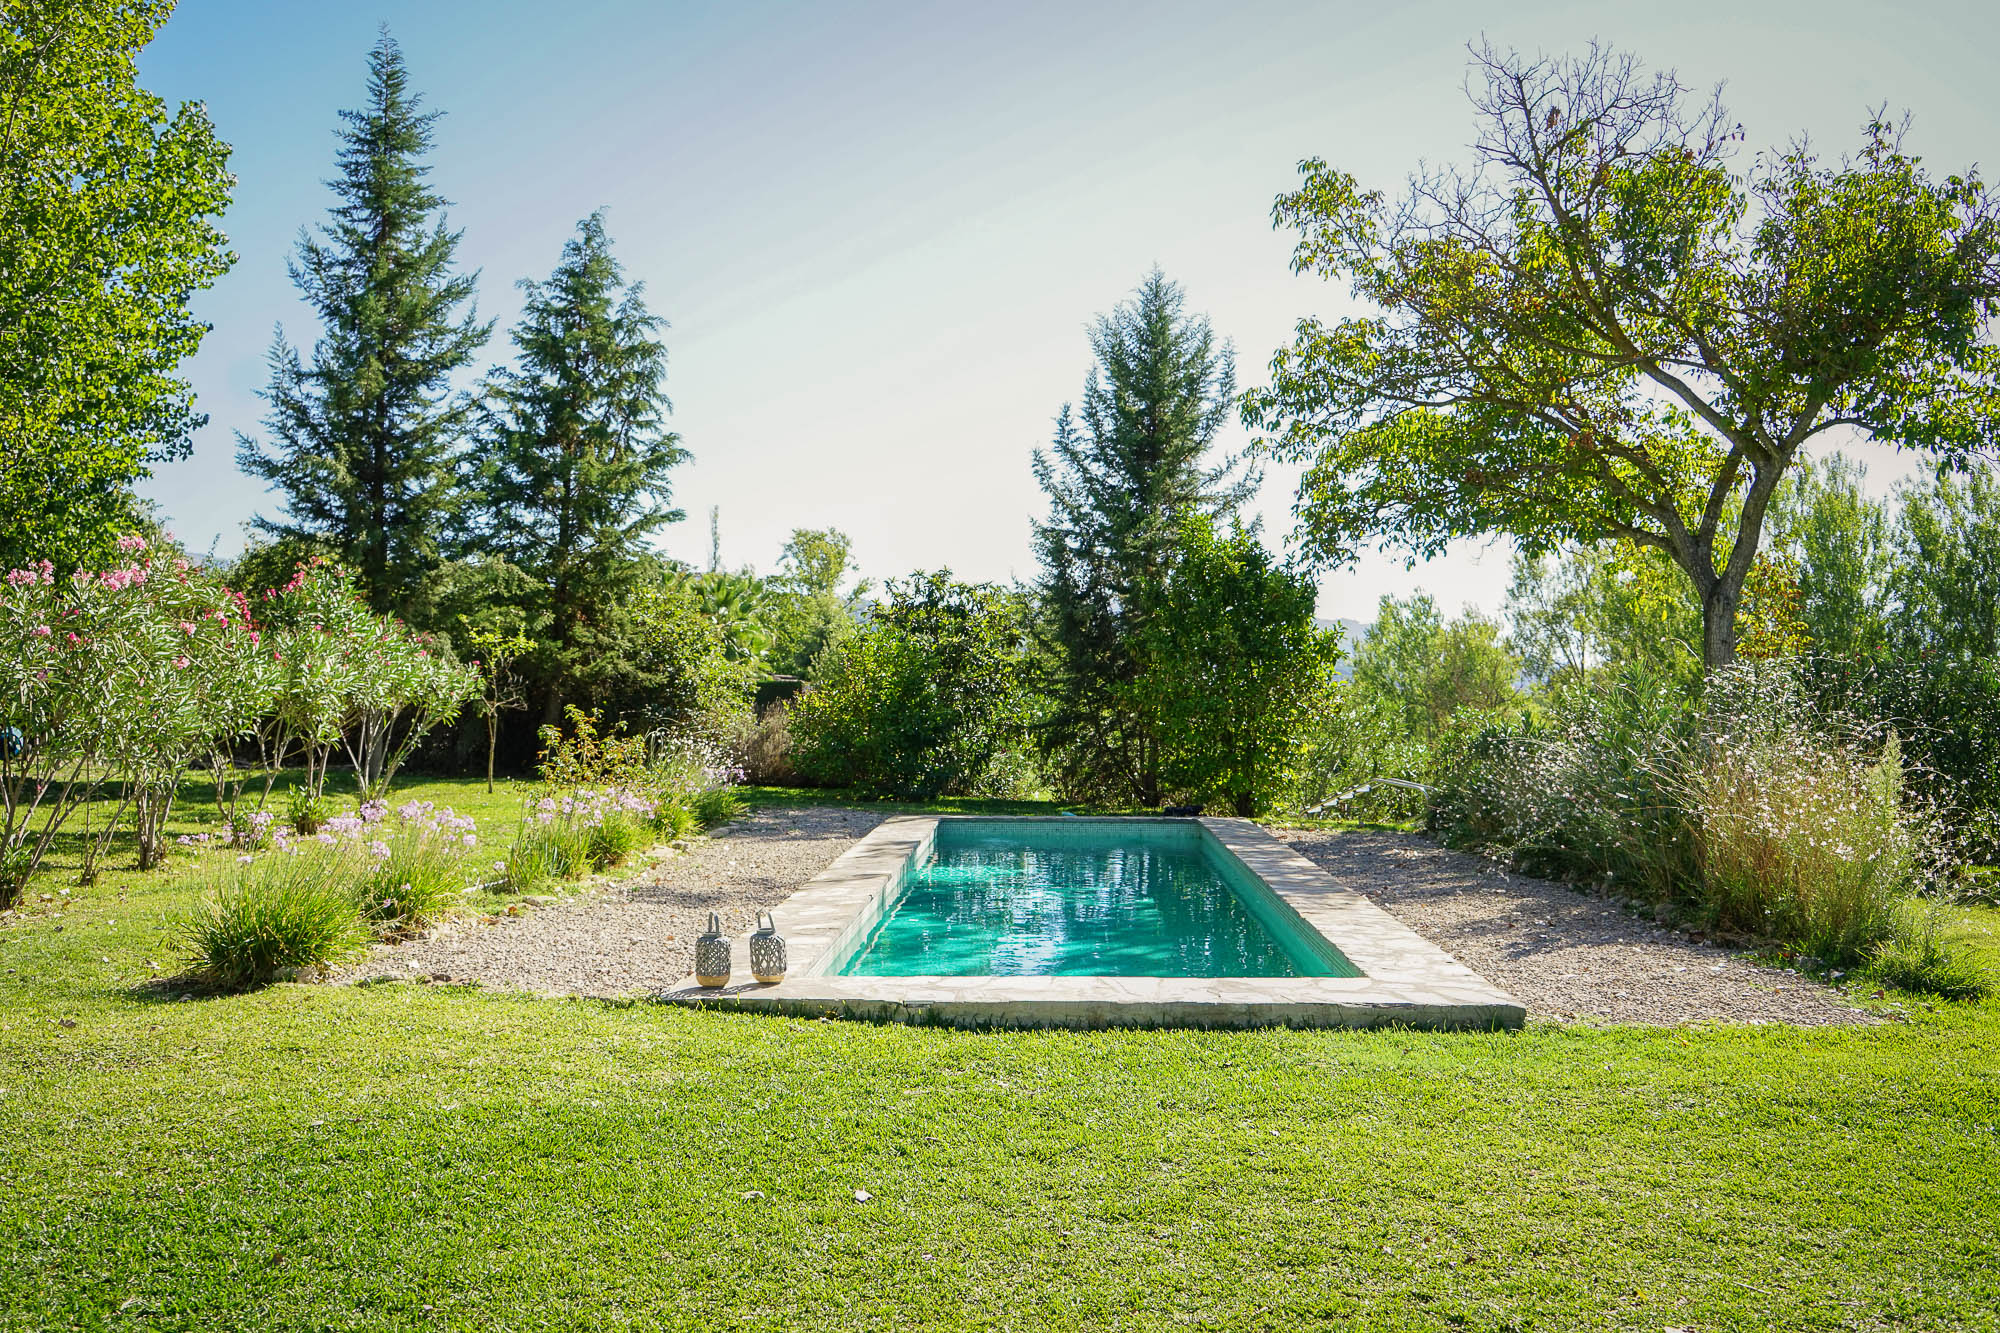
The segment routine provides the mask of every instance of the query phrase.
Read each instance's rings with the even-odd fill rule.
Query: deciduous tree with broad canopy
[[[1647,76],[1636,59],[1594,46],[1579,58],[1529,58],[1484,47],[1473,59],[1481,127],[1471,167],[1424,170],[1396,204],[1318,159],[1303,163],[1301,187],[1276,201],[1275,223],[1298,230],[1294,271],[1346,278],[1370,312],[1329,325],[1309,318],[1274,360],[1269,387],[1246,395],[1244,415],[1270,454],[1308,464],[1297,506],[1307,547],[1323,559],[1342,559],[1371,537],[1429,555],[1457,537],[1504,531],[1537,553],[1566,540],[1620,537],[1661,550],[1689,577],[1702,605],[1705,665],[1727,664],[1737,653],[1737,617],[1775,487],[1809,443],[1844,426],[1957,465],[2000,438],[2000,357],[1986,323],[2000,310],[2000,210],[1975,172],[1935,179],[1903,145],[1903,132],[1877,113],[1854,156],[1828,165],[1803,141],[1740,166],[1741,131],[1716,96],[1698,100],[1670,71]]]
[[[217,224],[234,185],[223,144],[202,104],[187,102],[174,111],[136,83],[135,54],[151,40],[173,9],[170,0],[33,0],[0,8],[0,569],[47,558],[66,569],[110,556],[118,532],[140,526],[131,487],[153,462],[186,457],[192,432],[204,423],[177,365],[196,351],[208,326],[189,312],[189,298],[222,276],[234,259]]]

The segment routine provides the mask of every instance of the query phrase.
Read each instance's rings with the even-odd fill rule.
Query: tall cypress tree
[[[544,282],[523,281],[524,311],[512,338],[518,353],[518,367],[494,376],[495,427],[482,487],[491,547],[525,572],[534,588],[527,618],[541,645],[531,661],[551,722],[584,670],[619,657],[610,643],[620,603],[652,566],[643,559],[649,535],[685,515],[670,506],[670,470],[688,457],[677,434],[664,428],[666,351],[656,336],[666,323],[648,311],[639,282],[625,286],[599,212],[582,221],[551,276]]]
[[[1214,517],[1232,514],[1255,489],[1258,478],[1234,456],[1208,464],[1208,455],[1235,401],[1233,352],[1216,338],[1206,318],[1183,314],[1183,291],[1155,268],[1129,300],[1098,320],[1089,335],[1097,364],[1085,385],[1079,420],[1065,404],[1049,452],[1035,455],[1035,475],[1050,499],[1049,517],[1035,526],[1034,543],[1044,571],[1038,583],[1047,690],[1055,704],[1041,733],[1067,784],[1083,793],[1120,795],[1151,806],[1161,798],[1159,750],[1144,718],[1129,706],[1130,688],[1141,672],[1133,641],[1147,614],[1141,590],[1156,585],[1172,560],[1181,512],[1191,509]]]
[[[472,307],[477,275],[453,272],[460,233],[446,228],[445,201],[427,184],[436,113],[422,110],[397,44],[384,32],[369,55],[369,101],[365,110],[345,111],[330,220],[317,235],[302,235],[289,274],[319,317],[324,331],[307,366],[279,331],[270,354],[268,445],[239,434],[238,466],[276,486],[284,499],[284,518],[257,517],[254,526],[280,540],[329,550],[357,570],[370,603],[377,611],[410,613],[423,579],[437,565],[445,533],[462,504],[454,468],[472,413],[470,396],[452,391],[450,376],[469,363],[492,331]]]

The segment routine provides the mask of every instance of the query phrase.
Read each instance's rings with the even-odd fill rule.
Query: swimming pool
[[[1264,885],[1230,857],[1194,821],[1006,821],[968,819],[939,825],[926,858],[907,868],[891,903],[836,971],[843,976],[1058,976],[1227,977],[1356,976],[1359,971],[1327,941],[1305,928]]]
[[[900,816],[887,819],[772,911],[794,967],[779,983],[755,984],[741,970],[723,987],[703,987],[693,976],[656,994],[665,1003],[740,1011],[991,1027],[1258,1026],[1509,1028],[1524,1024],[1523,1006],[1251,821],[1236,819]]]

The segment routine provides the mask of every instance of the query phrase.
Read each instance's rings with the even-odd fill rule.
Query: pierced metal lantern
[[[729,982],[732,965],[732,943],[722,932],[719,914],[711,911],[708,930],[698,937],[696,943],[695,977],[701,987],[716,988],[726,986]]]
[[[787,967],[787,948],[785,939],[778,933],[772,915],[767,911],[760,910],[757,915],[757,928],[749,937],[750,970],[754,979],[761,984],[774,984],[783,980]]]

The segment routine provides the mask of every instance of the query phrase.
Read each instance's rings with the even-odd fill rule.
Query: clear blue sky
[[[309,346],[316,328],[284,274],[299,228],[324,217],[338,111],[362,100],[365,53],[386,20],[440,123],[434,177],[464,234],[463,262],[482,271],[480,309],[501,321],[488,357],[503,357],[521,276],[545,276],[578,219],[603,204],[620,257],[670,323],[672,418],[694,456],[674,484],[688,517],[663,542],[673,556],[706,559],[708,506],[720,505],[724,561],[768,570],[792,527],[844,527],[872,577],[947,565],[966,578],[1029,577],[1028,520],[1041,508],[1028,460],[1090,368],[1084,327],[1158,263],[1237,346],[1241,381],[1254,384],[1299,315],[1340,313],[1345,291],[1288,273],[1288,239],[1268,226],[1270,202],[1311,154],[1392,192],[1421,158],[1460,159],[1474,128],[1464,97],[1465,43],[1481,35],[1525,49],[1573,49],[1598,35],[1703,87],[1721,79],[1754,148],[1806,133],[1831,152],[1853,144],[1869,106],[1913,112],[1915,145],[1941,173],[1975,163],[2000,130],[2000,6],[1992,3],[1396,4],[675,4],[625,0],[378,0],[377,4],[186,0],[140,64],[146,84],[171,100],[204,99],[235,152],[236,202],[225,221],[240,262],[197,306],[215,328],[189,372],[210,421],[190,461],[162,468],[148,489],[192,546],[233,553],[248,515],[275,502],[233,466],[235,430],[258,430],[273,326]],[[1378,596],[1423,585],[1445,602],[1497,609],[1507,578],[1507,548],[1470,546],[1408,573],[1399,557],[1372,558],[1323,580],[1321,613],[1370,620]],[[1274,545],[1289,533],[1292,475],[1272,474],[1261,507]],[[1878,484],[1907,471],[1907,461],[1863,448]]]

